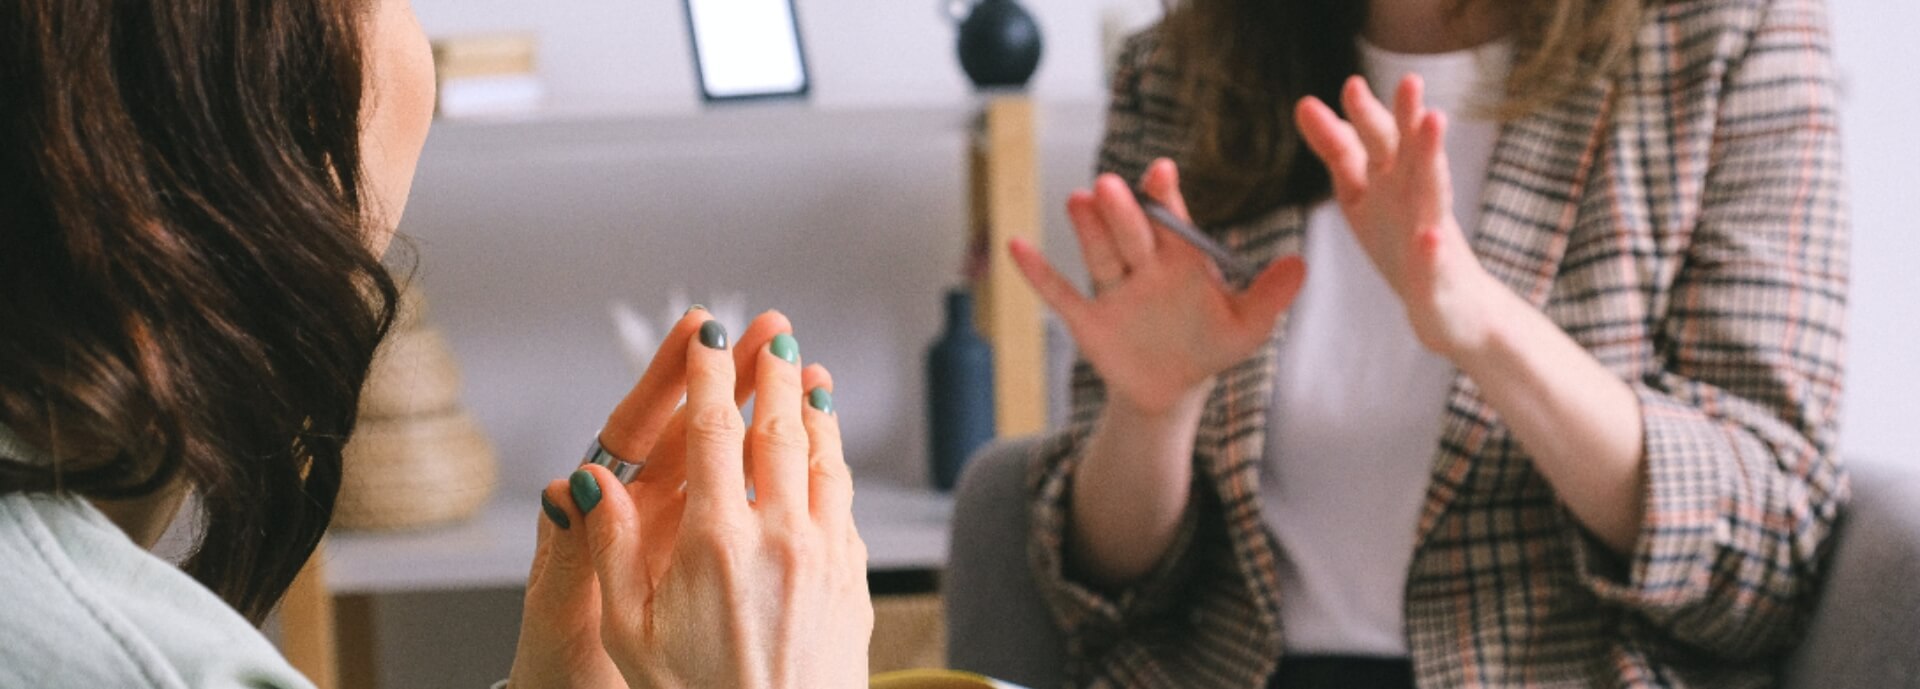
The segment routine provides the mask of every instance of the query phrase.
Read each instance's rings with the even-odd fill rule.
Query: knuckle
[[[809,447],[809,442],[804,424],[801,419],[789,415],[765,414],[756,419],[753,433],[755,445],[763,451],[789,454],[794,453],[805,454]]]
[[[689,529],[695,551],[709,559],[724,574],[735,570],[742,559],[751,549],[748,543],[750,539],[746,529],[733,520],[725,518],[711,518]]]
[[[824,554],[816,534],[810,529],[799,526],[792,526],[770,531],[768,549],[778,560],[777,565],[789,574],[809,576],[818,570]]]
[[[744,424],[737,410],[724,406],[699,408],[692,411],[688,418],[687,425],[690,437],[708,440],[723,440],[741,437]]]

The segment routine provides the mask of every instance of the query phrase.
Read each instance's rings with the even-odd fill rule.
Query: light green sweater
[[[139,546],[86,500],[70,496],[12,494],[0,498],[0,689],[87,689],[129,687],[161,689],[311,689],[311,684],[291,667],[263,635],[223,601],[184,572]],[[31,461],[35,456],[0,425],[0,455]]]

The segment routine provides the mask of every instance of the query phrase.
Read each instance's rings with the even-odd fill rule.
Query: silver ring
[[[586,451],[581,463],[583,465],[593,464],[605,467],[623,484],[630,483],[637,477],[646,466],[646,462],[630,462],[615,455],[604,447],[596,434]]]

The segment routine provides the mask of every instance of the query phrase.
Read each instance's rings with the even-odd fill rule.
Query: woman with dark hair
[[[1833,451],[1841,374],[1848,243],[1825,8],[1822,0],[1187,0],[1129,44],[1118,69],[1097,184],[1068,201],[1094,291],[1084,297],[1027,244],[1011,247],[1031,283],[1062,316],[1081,347],[1072,426],[1043,444],[1036,460],[1031,556],[1082,685],[1144,687],[1770,687],[1809,610],[1848,483]],[[1244,290],[1225,282],[1206,256],[1143,215],[1136,192],[1199,221],[1241,258],[1270,263]]]
[[[431,54],[407,0],[177,0],[157,4],[5,0],[0,3],[0,568],[0,687],[308,687],[256,630],[313,551],[328,524],[367,367],[394,317],[396,286],[379,260],[397,227],[433,111]],[[863,684],[871,612],[826,370],[801,366],[789,324],[776,313],[759,318],[736,346],[704,311],[689,312],[598,439],[594,458],[614,467],[647,467],[631,485],[597,465],[549,488],[513,686],[855,686]],[[183,571],[147,552],[191,494],[198,506],[196,543]],[[737,407],[751,396],[760,411],[746,428]],[[751,478],[757,501],[740,490]]]

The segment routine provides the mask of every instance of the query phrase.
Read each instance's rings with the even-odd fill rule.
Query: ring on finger
[[[646,466],[646,461],[632,462],[621,458],[605,448],[596,433],[581,462],[582,465],[595,464],[605,467],[623,484],[632,482]]]

